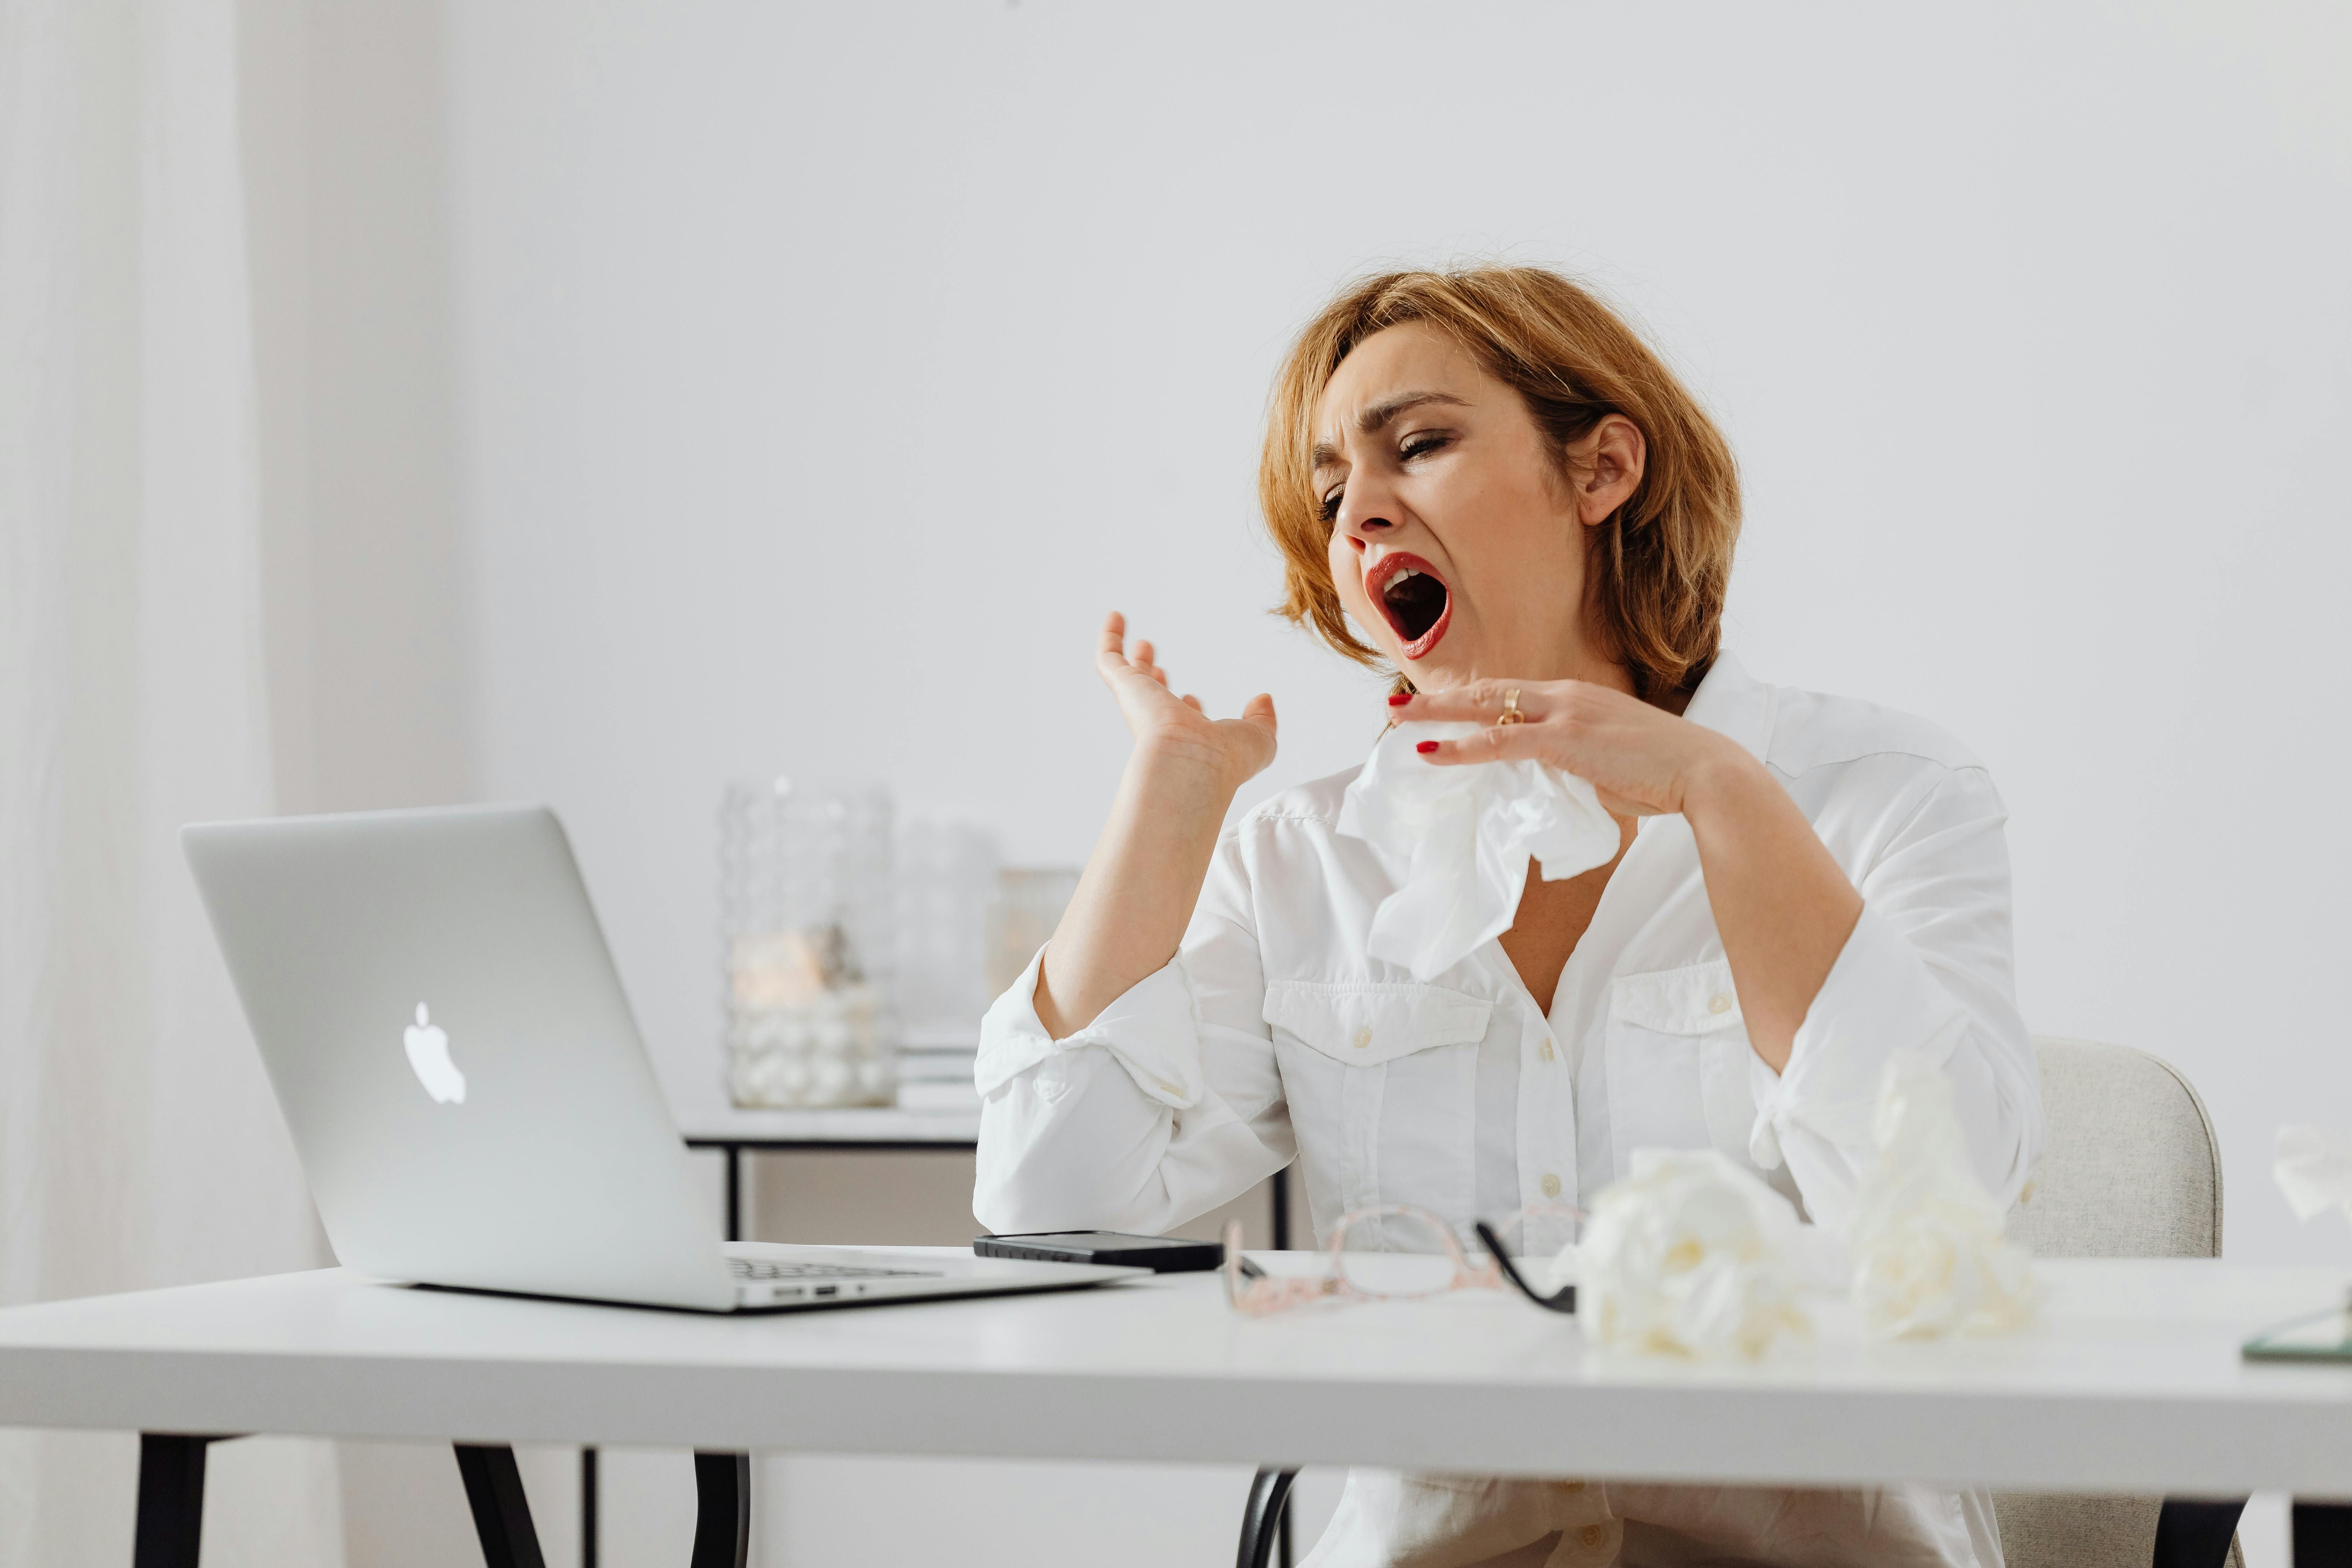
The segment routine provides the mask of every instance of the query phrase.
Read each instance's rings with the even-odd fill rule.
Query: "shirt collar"
[[[1753,679],[1731,653],[1719,653],[1694,695],[1683,716],[1688,721],[1734,739],[1759,760],[1764,760],[1773,727],[1776,704],[1773,689]]]

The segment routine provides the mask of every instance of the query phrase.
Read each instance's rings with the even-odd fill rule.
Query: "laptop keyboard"
[[[735,1279],[747,1281],[826,1280],[895,1278],[944,1278],[944,1271],[910,1269],[814,1262],[772,1261],[731,1257],[728,1260]]]

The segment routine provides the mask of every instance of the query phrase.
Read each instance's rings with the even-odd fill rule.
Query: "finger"
[[[1148,668],[1154,664],[1156,650],[1153,643],[1148,639],[1138,639],[1131,656],[1137,666]]]
[[[1206,712],[1201,700],[1195,694],[1183,694],[1181,700],[1186,706],[1198,712]]]
[[[1244,707],[1242,716],[1246,721],[1262,725],[1272,732],[1278,728],[1274,700],[1270,694],[1261,693],[1251,698]]]
[[[1440,766],[1525,759],[1543,760],[1543,747],[1538,734],[1530,725],[1487,727],[1477,733],[1454,740],[1416,742],[1416,750],[1422,760]]]
[[[1168,687],[1168,679],[1165,670],[1155,664],[1146,668],[1146,673],[1156,682],[1163,687]]]
[[[1123,655],[1126,623],[1122,614],[1113,610],[1107,616],[1098,642],[1098,653]]]
[[[1541,716],[1541,692],[1535,683],[1486,679],[1478,679],[1440,691],[1413,693],[1406,703],[1392,705],[1391,716],[1402,721],[1464,721],[1492,724],[1503,710],[1507,694],[1514,689],[1520,693],[1517,710],[1531,720]]]

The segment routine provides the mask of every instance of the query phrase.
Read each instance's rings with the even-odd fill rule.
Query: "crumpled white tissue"
[[[2331,1207],[2341,1207],[2352,1222],[2352,1142],[2309,1125],[2287,1125],[2280,1127],[2275,1138],[2273,1176],[2299,1220],[2305,1221]]]
[[[1975,1334],[2001,1332],[2028,1321],[2042,1295],[2026,1248],[2004,1238],[2005,1213],[1972,1170],[1949,1079],[1925,1053],[1903,1049],[1890,1058],[1883,1076],[1872,1129],[1878,1157],[1859,1183],[1856,1215],[1849,1243],[1853,1262],[1851,1294],[1867,1331],[1881,1337],[1933,1337],[1957,1331]]]
[[[1406,967],[1418,980],[1431,980],[1511,927],[1531,857],[1540,861],[1545,880],[1567,879],[1610,861],[1618,852],[1622,834],[1589,782],[1532,760],[1438,767],[1424,761],[1413,749],[1421,741],[1458,739],[1479,733],[1483,726],[1467,722],[1404,722],[1386,731],[1344,795],[1336,831],[1366,841],[1398,887],[1374,911],[1368,946],[1370,956]]]
[[[1578,1314],[1588,1336],[1616,1348],[1702,1359],[1762,1356],[1782,1335],[1809,1335],[1811,1322],[1797,1302],[1807,1275],[1805,1228],[1786,1198],[1719,1151],[1643,1149],[1633,1152],[1632,1172],[1597,1194],[1572,1263],[1563,1257],[1553,1268],[1572,1268],[1580,1274]]]

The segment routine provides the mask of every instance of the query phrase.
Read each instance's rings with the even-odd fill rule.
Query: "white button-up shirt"
[[[2014,1200],[2038,1158],[2042,1133],[2037,1068],[2014,1002],[2005,810],[1986,770],[1950,737],[1926,721],[1864,703],[1761,684],[1725,656],[1699,686],[1685,717],[1735,739],[1769,766],[1864,898],[1865,909],[1796,1035],[1787,1069],[1777,1074],[1753,1052],[1688,826],[1679,816],[1644,819],[1559,978],[1549,1014],[1538,1006],[1497,942],[1426,984],[1366,952],[1371,912],[1394,888],[1366,845],[1334,830],[1349,772],[1284,793],[1246,814],[1222,839],[1181,952],[1074,1034],[1053,1041],[1034,1014],[1035,964],[993,1005],[984,1023],[976,1076],[983,1101],[974,1215],[996,1232],[1098,1227],[1159,1234],[1236,1197],[1297,1158],[1318,1237],[1360,1206],[1412,1203],[1463,1226],[1545,1197],[1575,1204],[1626,1173],[1639,1147],[1716,1148],[1744,1163],[1832,1229],[1850,1221],[1883,1064],[1904,1047],[1928,1052],[1952,1080],[1979,1178],[2005,1203]],[[1927,1510],[1953,1525],[1927,1556],[1906,1556],[1883,1536],[1855,1561],[2000,1562],[1984,1500],[1904,1489],[1898,1517]],[[1899,1500],[1854,1494],[1856,1529]],[[1531,1233],[1527,1249],[1549,1252],[1571,1237]]]

